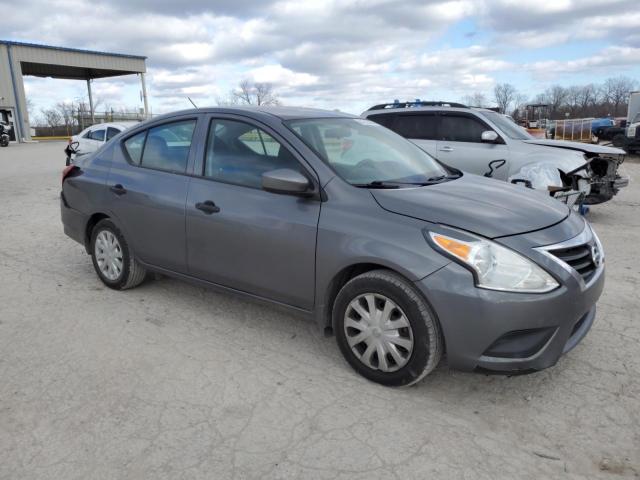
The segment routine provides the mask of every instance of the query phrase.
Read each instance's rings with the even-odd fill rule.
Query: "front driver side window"
[[[294,156],[281,144],[265,131],[247,123],[233,120],[213,120],[210,125],[207,142],[204,172],[205,177],[224,182],[255,188],[262,188],[262,175],[271,170],[287,168],[295,170],[305,174],[303,168]]]
[[[107,141],[108,141],[112,138],[120,133],[120,130],[113,127],[109,127],[107,130],[107,138],[106,136]]]
[[[492,129],[473,117],[458,115],[453,115],[449,114],[440,116],[440,135],[443,140],[455,142],[465,142],[482,143],[481,135],[483,131]]]

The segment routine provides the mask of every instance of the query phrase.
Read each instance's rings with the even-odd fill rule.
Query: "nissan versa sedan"
[[[66,234],[84,246],[102,283],[115,290],[137,287],[153,271],[288,307],[315,319],[325,331],[334,333],[343,356],[356,371],[372,381],[391,386],[412,385],[433,370],[445,354],[450,367],[466,370],[525,372],[551,367],[586,335],[594,320],[597,302],[604,285],[603,248],[591,227],[564,204],[526,189],[445,167],[409,141],[372,121],[336,112],[284,107],[195,109],[161,116],[124,132],[62,173],[61,216]]]

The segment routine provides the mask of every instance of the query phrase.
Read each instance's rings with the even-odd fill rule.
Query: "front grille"
[[[592,247],[592,246],[588,244],[573,246],[568,248],[549,250],[550,253],[577,271],[582,277],[586,283],[592,278],[596,271],[597,267],[594,261],[594,257],[592,249],[596,249],[597,253],[597,246]]]

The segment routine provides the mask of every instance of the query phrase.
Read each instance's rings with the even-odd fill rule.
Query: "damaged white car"
[[[366,118],[382,125],[409,139],[443,163],[467,172],[483,175],[543,191],[570,205],[595,204],[609,200],[628,184],[629,179],[619,174],[618,169],[625,157],[625,152],[617,148],[574,142],[537,139],[503,115],[488,109],[470,108],[453,102],[413,102],[376,105],[361,115]]]

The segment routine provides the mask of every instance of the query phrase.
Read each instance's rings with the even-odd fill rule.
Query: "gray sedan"
[[[61,199],[62,222],[67,235],[84,245],[102,282],[119,291],[139,285],[153,271],[280,305],[315,319],[325,331],[334,333],[345,359],[364,377],[386,385],[412,385],[433,370],[445,353],[451,368],[520,372],[550,367],[585,336],[592,324],[604,281],[603,249],[590,226],[563,204],[529,190],[466,173],[442,165],[412,143],[374,122],[335,112],[285,107],[274,109],[225,108],[182,111],[153,119],[116,136],[98,151],[64,170]]]

